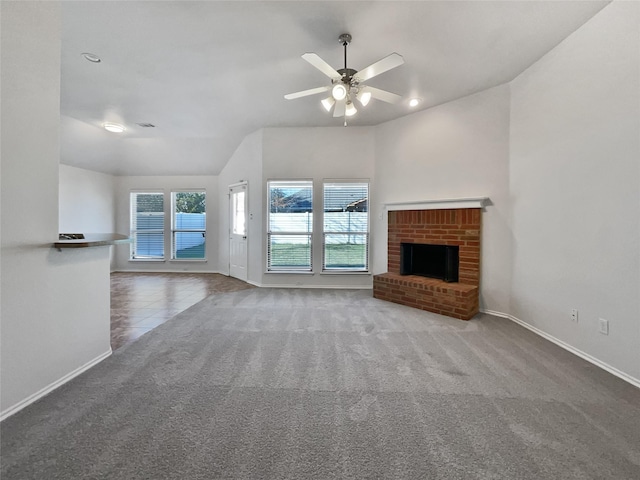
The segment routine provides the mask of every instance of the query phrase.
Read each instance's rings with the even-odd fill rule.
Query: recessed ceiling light
[[[99,63],[101,62],[101,58],[94,54],[90,53],[82,53],[81,55],[87,60],[94,63]]]
[[[114,123],[112,123],[106,122],[108,123],[103,123],[103,128],[108,131],[110,132],[117,133],[121,133],[125,131],[125,127],[122,125]]]
[[[409,102],[409,106],[411,107],[415,107],[419,105],[421,103],[422,99],[418,98],[412,98]]]

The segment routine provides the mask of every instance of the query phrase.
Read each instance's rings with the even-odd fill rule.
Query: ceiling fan
[[[353,38],[349,33],[340,34],[338,41],[344,46],[344,68],[336,70],[315,53],[305,53],[301,57],[331,79],[331,85],[309,89],[285,95],[285,99],[290,100],[326,92],[330,92],[329,96],[321,101],[324,108],[330,113],[333,107],[333,117],[345,117],[345,127],[347,117],[354,115],[357,111],[354,100],[358,101],[362,106],[366,106],[369,102],[373,98],[389,103],[397,103],[402,99],[400,95],[366,85],[362,83],[374,77],[399,66],[404,63],[403,57],[397,53],[393,53],[359,71],[347,67],[347,47]]]

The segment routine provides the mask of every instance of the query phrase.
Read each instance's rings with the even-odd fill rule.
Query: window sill
[[[290,270],[281,270],[271,271],[267,270],[264,274],[286,274],[307,275],[314,275],[314,272],[310,271]]]
[[[144,263],[149,262],[166,262],[166,260],[164,259],[150,259],[136,258],[134,259],[130,259],[127,261],[132,262],[140,262]]]
[[[326,270],[319,273],[322,275],[371,275],[373,274],[369,271],[345,270],[341,271],[337,270],[336,271],[330,270]]]
[[[207,259],[197,259],[193,258],[195,259],[171,259],[170,262],[173,263],[207,263]]]

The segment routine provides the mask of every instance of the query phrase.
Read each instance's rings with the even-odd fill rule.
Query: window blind
[[[311,181],[270,181],[267,188],[269,197],[267,244],[267,271],[312,271],[313,197],[313,187]]]
[[[130,217],[131,221],[131,236],[133,240],[131,247],[131,259],[164,259],[164,197],[163,193],[132,192],[130,198],[131,213]]]
[[[334,183],[324,183],[323,191],[323,271],[368,271],[369,245],[369,215],[368,211],[369,191],[368,183],[358,182],[338,182]]]

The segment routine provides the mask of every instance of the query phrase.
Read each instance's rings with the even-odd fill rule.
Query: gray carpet
[[[464,322],[373,299],[370,291],[254,289],[212,296],[120,350],[98,366],[2,423],[2,479],[406,479],[640,479],[640,390],[566,352],[509,321],[486,315]]]

